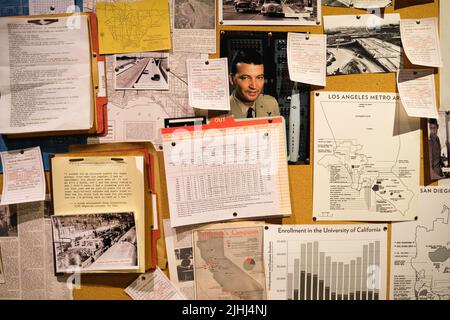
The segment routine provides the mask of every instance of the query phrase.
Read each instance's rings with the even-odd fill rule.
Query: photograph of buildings
[[[372,14],[354,15],[328,16],[324,17],[324,28],[327,35],[327,75],[357,74],[368,73],[395,72],[400,68],[402,47],[400,33],[400,14],[387,14],[382,18]]]
[[[219,12],[220,20],[223,24],[256,25],[313,25],[320,24],[321,16],[321,0],[219,0]]]
[[[17,216],[17,204],[13,204],[9,205],[0,205],[0,237],[18,237],[18,230],[17,223],[18,225]]]
[[[168,90],[169,88],[167,71],[169,67],[168,64],[168,53],[131,53],[119,55],[115,55],[115,89],[149,90]]]
[[[52,216],[53,228],[53,239],[55,251],[56,267],[56,272],[69,272],[91,270],[120,270],[137,268],[138,264],[137,257],[137,240],[134,215],[131,211],[124,213],[86,214],[84,215]]]

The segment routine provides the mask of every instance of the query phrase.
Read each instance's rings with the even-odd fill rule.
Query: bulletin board
[[[312,218],[313,182],[313,159],[306,165],[289,165],[289,182],[292,211],[292,216],[281,219],[267,219],[267,223],[284,224],[347,224],[353,222],[314,222]],[[377,74],[367,74],[330,76],[326,78],[327,83],[326,87],[311,87],[310,99],[311,103],[310,120],[311,127],[310,142],[310,153],[313,157],[314,91],[383,92],[396,92],[396,73],[381,73]],[[94,275],[82,275],[80,289],[74,289],[74,299],[131,299],[123,290],[136,279],[136,274],[96,274]],[[388,7],[383,11],[387,13],[399,13],[402,19],[417,19],[433,17],[439,17],[439,0],[396,0],[394,6]],[[309,32],[313,34],[323,34],[323,23],[319,26],[227,26],[217,23],[217,46],[215,55],[210,55],[210,58],[218,58],[220,51],[220,35],[222,31],[234,31],[239,30],[248,31],[287,32]],[[420,185],[430,185],[431,181],[427,180],[428,157],[423,158],[426,150],[427,133],[426,129],[427,125],[426,120],[421,121],[421,162]],[[328,15],[362,15],[368,13],[363,10],[322,6],[322,17]],[[161,230],[162,228],[162,219],[169,218],[167,195],[162,192],[158,197],[158,207]],[[158,265],[168,274],[167,260],[165,251],[164,234],[158,242]],[[159,176],[161,183],[161,190],[165,190],[166,183],[163,171],[164,165],[161,151],[159,157]],[[387,273],[389,278],[390,243],[391,239],[391,225],[388,223],[388,268]],[[435,69],[436,95],[439,104],[439,80],[438,69]],[[388,300],[389,298],[389,282],[386,287]],[[405,67],[412,67],[409,62],[405,60]],[[219,12],[216,7],[217,18]]]

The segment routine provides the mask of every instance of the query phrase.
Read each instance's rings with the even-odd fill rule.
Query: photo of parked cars
[[[320,22],[320,0],[219,0],[219,14],[221,17],[221,21],[225,24],[258,25],[314,25]]]

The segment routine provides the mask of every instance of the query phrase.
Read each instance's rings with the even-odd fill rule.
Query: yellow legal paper
[[[138,2],[113,2],[109,3],[101,2],[97,3],[96,10],[98,21],[98,33],[100,54],[107,54],[150,51],[170,50],[171,46],[169,6],[167,0],[146,0]]]
[[[79,270],[83,272],[136,272],[141,273],[145,272],[146,250],[145,242],[146,234],[146,221],[144,165],[144,156],[122,156],[115,158],[108,156],[91,156],[84,154],[75,154],[71,153],[57,155],[51,159],[52,171],[52,194],[54,213],[54,217],[67,216],[85,216],[91,214],[109,214],[113,215],[133,213],[134,218],[137,252],[137,266],[126,268],[110,267],[121,260],[126,259],[133,255],[132,247],[123,248],[119,241],[116,249],[118,254],[107,254],[102,261],[103,268],[98,269],[88,268]],[[62,267],[61,271],[56,272],[66,272],[66,267]],[[96,259],[100,257],[96,255]]]

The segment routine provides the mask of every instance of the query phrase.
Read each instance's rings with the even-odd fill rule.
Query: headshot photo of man
[[[234,87],[230,97],[230,113],[227,115],[231,115],[238,119],[243,118],[268,117],[280,115],[279,106],[277,100],[273,97],[269,95],[263,94],[264,84],[265,81],[263,57],[255,50],[242,50],[237,51],[230,65],[230,71],[229,78],[230,84]]]
[[[263,118],[279,116],[283,117],[286,127],[286,136],[289,164],[308,164],[310,159],[310,86],[290,80],[287,59],[287,32],[242,31],[223,31],[220,37],[220,57],[228,60],[228,74],[230,98],[230,111],[202,110],[202,114],[196,111],[196,116],[205,116],[208,120],[217,117],[231,116],[237,120],[249,118]]]
[[[439,179],[443,178],[443,170],[442,172],[443,163],[441,157],[441,144],[440,139],[438,135],[439,125],[436,119],[429,119],[429,151],[431,170],[431,179],[436,180],[434,179]]]

